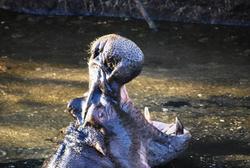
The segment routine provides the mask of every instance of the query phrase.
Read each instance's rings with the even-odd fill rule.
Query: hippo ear
[[[144,110],[144,116],[148,122],[151,122],[151,119],[148,107],[145,107]]]
[[[120,90],[122,90],[120,92],[121,98],[121,102],[124,103],[131,101],[130,100],[129,95],[128,97],[128,93],[126,89],[125,85],[123,85]]]

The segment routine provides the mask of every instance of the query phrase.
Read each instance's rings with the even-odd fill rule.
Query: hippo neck
[[[109,123],[112,125],[112,135],[109,140],[110,150],[110,152],[115,161],[119,167],[123,167],[128,168],[132,167],[137,168],[144,167],[148,167],[146,156],[146,150],[144,147],[144,141],[141,136],[135,129],[138,129],[134,127],[133,126],[133,122],[131,126],[131,124],[127,118],[128,117],[120,116],[115,120]]]
[[[132,143],[131,138],[128,133],[126,129],[124,128],[119,119],[117,119],[115,120],[109,121],[108,128],[106,129],[108,129],[111,136],[109,136],[108,142],[111,158],[112,156],[113,160],[117,167],[123,167],[127,168],[131,167],[130,164],[129,154],[129,150],[131,146]]]

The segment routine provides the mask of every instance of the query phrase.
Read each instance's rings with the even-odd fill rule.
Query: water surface
[[[61,130],[67,126],[72,120],[68,114],[64,112],[68,100],[80,96],[87,90],[88,84],[87,59],[88,55],[87,51],[89,43],[98,36],[109,33],[118,33],[131,39],[139,45],[145,54],[145,65],[142,74],[127,86],[130,95],[137,107],[143,109],[146,105],[151,112],[152,118],[160,121],[172,122],[177,115],[194,136],[187,152],[183,156],[162,167],[173,168],[189,167],[244,168],[250,167],[250,70],[250,29],[246,27],[231,27],[159,22],[159,32],[154,33],[148,30],[146,23],[142,21],[86,17],[51,17],[31,16],[0,11],[0,127],[0,167],[40,167],[42,163],[56,148],[58,142],[62,139]]]

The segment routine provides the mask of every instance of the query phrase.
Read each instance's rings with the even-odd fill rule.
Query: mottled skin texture
[[[99,85],[103,85],[101,88],[105,94],[110,94],[110,96],[119,97],[119,91],[121,86],[130,81],[138,75],[139,75],[142,69],[143,64],[144,60],[144,56],[142,52],[138,46],[132,41],[124,37],[114,34],[110,34],[98,38],[91,43],[90,49],[89,70],[90,81],[89,86],[89,90],[87,99],[87,103],[83,107],[82,115],[84,119],[87,111],[93,100],[92,100],[95,90],[101,86]],[[101,76],[101,69],[106,74],[105,80],[107,80],[106,84],[100,81]],[[83,123],[82,121],[79,123]]]
[[[129,82],[141,72],[144,60],[144,56],[142,52],[138,46],[132,41],[126,38],[116,34],[108,34],[110,35],[101,36],[91,43],[90,53],[91,55],[89,62],[89,64],[97,64],[102,67],[106,69],[108,75],[107,80],[110,82],[115,81],[122,85]]]

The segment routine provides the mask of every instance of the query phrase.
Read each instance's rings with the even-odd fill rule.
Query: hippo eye
[[[100,118],[103,118],[104,117],[104,113],[100,111],[98,114],[99,119]]]

